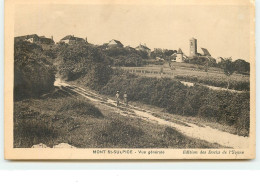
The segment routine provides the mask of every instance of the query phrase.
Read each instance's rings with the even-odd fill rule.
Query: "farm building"
[[[60,40],[60,43],[72,44],[81,43],[85,43],[86,42],[83,38],[75,37],[73,36],[75,35],[68,35],[66,36]]]
[[[123,45],[120,41],[113,39],[110,41],[109,42],[107,45],[107,47],[111,48],[112,47],[122,48],[123,46]]]
[[[27,35],[23,36],[15,37],[15,41],[26,41],[32,43],[40,44],[44,44],[49,45],[54,44],[53,37],[51,38],[47,38],[44,36],[40,36],[40,38],[37,34],[33,34],[31,35]]]
[[[149,57],[151,53],[151,49],[146,46],[146,44],[142,45],[143,44],[138,44],[140,45],[135,48],[135,49],[139,51],[143,51],[147,53],[148,55]]]
[[[135,48],[134,48],[130,46],[126,46],[125,49],[127,49],[129,51],[135,51]]]
[[[179,47],[179,49],[176,56],[176,62],[183,62],[183,53],[181,49]]]
[[[201,55],[206,56],[211,56],[211,55],[207,49],[205,48],[201,48],[201,49],[203,52],[203,54]]]
[[[40,39],[40,37],[36,34],[30,34],[32,35],[28,35],[15,37],[15,41],[27,41],[31,43],[35,43],[39,41]]]

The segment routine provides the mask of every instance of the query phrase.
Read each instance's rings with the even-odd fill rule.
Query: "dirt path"
[[[183,125],[154,116],[153,112],[146,110],[140,108],[135,106],[130,105],[127,107],[124,106],[116,107],[116,102],[113,100],[108,98],[104,98],[98,94],[74,85],[70,85],[59,80],[58,79],[55,83],[56,86],[61,86],[66,89],[75,92],[96,103],[98,103],[108,107],[114,111],[124,116],[128,116],[142,119],[151,122],[169,126],[174,128],[185,135],[194,138],[207,141],[211,143],[217,143],[223,146],[240,149],[248,147],[249,143],[249,138],[241,136],[235,135],[225,132],[206,126],[202,127],[203,126],[198,126],[192,123],[185,122],[184,121],[185,125]]]

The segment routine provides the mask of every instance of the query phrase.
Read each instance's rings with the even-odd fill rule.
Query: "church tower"
[[[197,54],[197,39],[193,38],[191,38],[190,41],[190,57],[196,56]]]

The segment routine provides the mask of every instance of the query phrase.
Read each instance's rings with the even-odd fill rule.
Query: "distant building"
[[[211,56],[211,55],[207,49],[205,48],[201,48],[201,49],[203,52],[203,56]]]
[[[49,38],[47,38],[44,36],[40,36],[40,43],[43,44],[50,45],[55,43],[53,39],[53,37]]]
[[[135,48],[128,46],[126,46],[125,49],[129,51],[135,51]]]
[[[191,38],[190,41],[190,57],[198,56],[197,55],[197,39],[193,38]]]
[[[26,41],[32,43],[40,44],[44,44],[49,45],[54,44],[53,37],[51,38],[47,38],[44,36],[40,36],[40,37],[36,34],[30,34],[32,35],[28,35],[15,37],[15,41]]]
[[[183,62],[183,53],[181,49],[179,47],[179,49],[176,56],[176,62]]]
[[[119,41],[114,39],[110,41],[107,45],[107,47],[111,48],[112,47],[123,48],[124,45]]]
[[[26,41],[31,43],[35,43],[39,41],[40,39],[38,35],[36,34],[30,34],[32,35],[28,35],[15,37],[15,41]]]
[[[146,46],[146,44],[142,45],[143,44],[138,44],[140,45],[135,48],[137,51],[143,51],[147,53],[149,57],[151,54],[151,49]]]
[[[85,40],[82,38],[76,37],[73,35],[68,35],[66,36],[60,40],[60,43],[72,44],[81,43],[85,43]]]

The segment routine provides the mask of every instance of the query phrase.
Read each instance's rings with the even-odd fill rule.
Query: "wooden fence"
[[[149,70],[133,69],[125,69],[123,70],[127,71],[131,73],[135,73],[148,74],[158,74],[160,75],[165,74],[163,75],[167,74],[166,75],[174,76],[174,73],[172,72],[166,72],[162,71],[161,73],[161,71]]]

